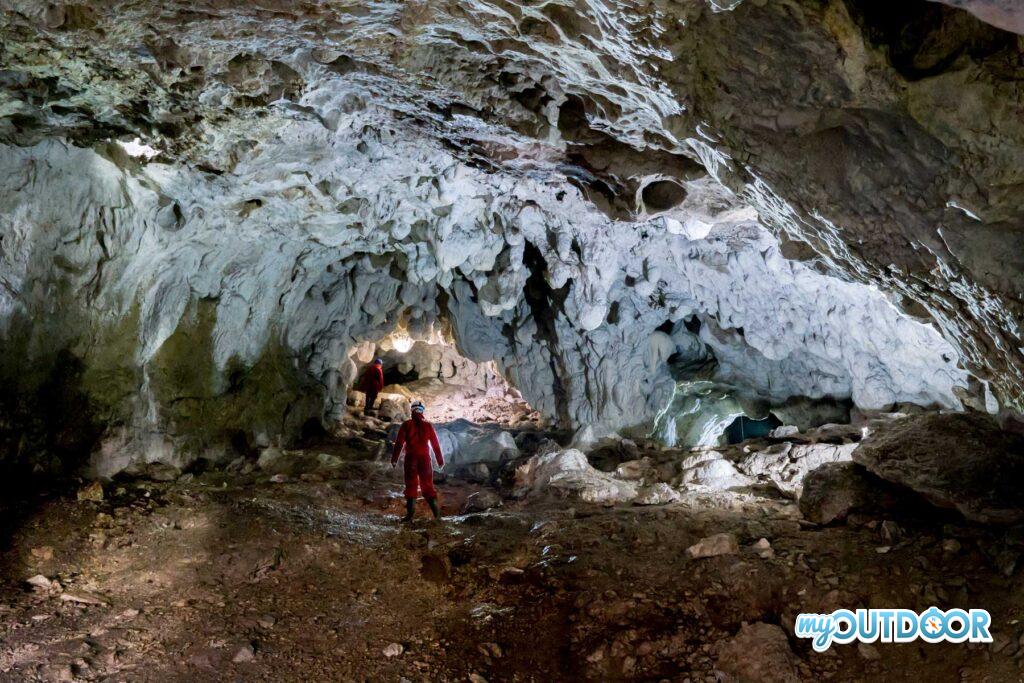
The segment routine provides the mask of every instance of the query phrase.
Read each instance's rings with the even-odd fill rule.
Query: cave
[[[0,681],[583,681],[1020,680],[1024,539],[1024,165],[1024,11],[1006,0],[716,0],[380,4],[12,0],[0,10]]]
[[[739,416],[724,430],[728,444],[737,444],[750,439],[768,436],[775,428],[783,426],[781,421],[770,413],[765,419],[752,419],[744,415]]]

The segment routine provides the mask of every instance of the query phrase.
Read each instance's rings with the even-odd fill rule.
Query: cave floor
[[[695,497],[662,507],[602,507],[563,501],[514,502],[484,513],[457,515],[466,496],[481,487],[448,479],[441,487],[446,520],[438,525],[421,517],[409,528],[398,523],[402,502],[397,472],[375,462],[353,462],[331,477],[275,483],[256,476],[211,472],[171,484],[145,481],[109,486],[104,501],[65,498],[46,501],[14,534],[0,564],[0,680],[245,681],[716,680],[719,642],[733,638],[743,622],[766,622],[791,627],[795,613],[850,607],[984,607],[993,612],[994,645],[919,645],[836,646],[820,655],[789,633],[801,680],[1021,680],[1018,651],[1024,596],[1000,552],[1000,534],[976,527],[900,521],[898,530],[873,518],[819,530],[802,524],[792,503],[745,498]],[[689,561],[683,550],[704,536],[725,531],[737,534],[740,553]],[[751,651],[759,680],[782,680],[770,653]],[[60,585],[31,588],[25,580],[39,573]],[[750,546],[764,537],[773,551],[760,554]]]

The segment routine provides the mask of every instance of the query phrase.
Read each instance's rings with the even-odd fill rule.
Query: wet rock
[[[402,655],[404,651],[403,645],[399,643],[393,642],[383,648],[382,653],[385,657],[390,658],[396,657]]]
[[[800,679],[798,666],[799,660],[790,648],[785,632],[777,625],[759,622],[743,625],[733,638],[721,642],[716,646],[717,662],[717,669],[739,681],[755,683],[798,683]]]
[[[693,559],[697,559],[717,556],[727,554],[734,554],[739,552],[738,542],[736,536],[730,533],[720,533],[702,539],[697,543],[687,548],[685,552],[687,557]]]
[[[770,437],[779,439],[793,437],[799,435],[800,431],[799,427],[792,425],[782,425],[772,430],[769,434]]]
[[[636,505],[661,505],[675,502],[681,499],[680,494],[665,483],[658,483],[651,486],[643,488],[632,502]]]
[[[969,520],[984,523],[1013,524],[1024,522],[1024,437],[1001,430],[993,418],[977,413],[950,414],[930,413],[902,418],[879,427],[854,451],[853,458],[876,476],[915,491],[937,506],[957,510]]]
[[[516,469],[514,495],[518,497],[542,495],[546,493],[578,498],[592,503],[616,503],[632,501],[638,494],[635,484],[617,479],[592,467],[583,453],[573,448],[534,456]]]
[[[826,524],[836,521],[842,521],[852,512],[871,504],[878,488],[862,467],[852,462],[838,462],[825,464],[811,471],[803,481],[802,495],[799,500],[799,508],[805,519],[818,524]]]
[[[492,508],[502,505],[502,498],[496,493],[489,490],[482,490],[468,496],[461,510],[462,514],[485,511]]]
[[[77,500],[82,501],[89,501],[98,502],[104,500],[104,493],[102,485],[99,481],[94,481],[89,484],[78,491],[77,496]]]

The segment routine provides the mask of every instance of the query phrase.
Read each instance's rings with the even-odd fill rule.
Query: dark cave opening
[[[773,414],[769,413],[766,418],[759,420],[742,415],[736,418],[725,430],[725,437],[728,444],[737,444],[748,439],[767,436],[774,429],[783,423]]]

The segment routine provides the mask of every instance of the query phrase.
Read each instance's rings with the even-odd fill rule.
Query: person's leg
[[[437,501],[437,494],[433,482],[433,470],[429,455],[418,462],[418,477],[423,496],[426,500],[435,518],[440,518],[440,512]]]
[[[404,462],[404,478],[405,484],[404,495],[406,499],[406,515],[402,521],[409,522],[412,520],[414,513],[414,505],[418,492],[419,485],[418,478],[418,473],[416,465],[415,458],[406,452]]]
[[[377,392],[366,392],[366,402],[364,408],[364,415],[369,415],[372,410],[377,398],[378,394]]]

